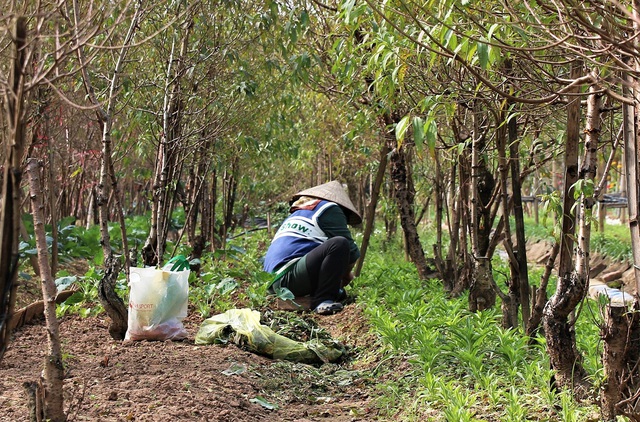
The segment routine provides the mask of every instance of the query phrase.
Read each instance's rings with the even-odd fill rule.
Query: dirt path
[[[244,351],[234,345],[220,346],[194,346],[193,339],[202,321],[193,315],[184,322],[190,338],[182,342],[136,342],[124,343],[112,340],[108,335],[106,317],[88,318],[66,317],[61,320],[61,333],[67,376],[65,383],[65,405],[68,409],[69,420],[76,421],[362,421],[377,419],[370,406],[374,380],[368,377],[369,369],[357,363],[357,356],[373,344],[366,325],[358,308],[352,303],[342,313],[327,317],[317,317],[319,325],[346,344],[351,351],[344,363],[315,366],[276,361]],[[0,366],[0,421],[29,421],[25,394],[22,386],[24,382],[37,380],[41,371],[47,336],[41,323],[34,323],[18,330]],[[268,409],[270,404],[276,405],[278,409]]]

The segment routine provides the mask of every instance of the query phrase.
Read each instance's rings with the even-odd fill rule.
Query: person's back
[[[310,204],[303,208],[296,208],[285,220],[279,228],[274,237],[265,257],[263,268],[268,272],[274,272],[293,259],[301,257],[305,255],[317,246],[321,244],[329,238],[320,227],[318,219],[326,209],[333,206],[337,206],[337,204],[324,200],[312,199]]]
[[[279,228],[266,254],[263,267],[268,272],[274,273],[274,280],[269,289],[272,294],[280,288],[288,288],[296,297],[312,295],[312,306],[317,313],[328,314],[342,310],[342,304],[336,301],[345,293],[341,288],[348,284],[353,277],[351,270],[360,255],[358,247],[355,243],[347,226],[348,221],[358,224],[362,221],[360,216],[339,183],[334,181],[301,192],[293,196],[291,204],[290,215]]]

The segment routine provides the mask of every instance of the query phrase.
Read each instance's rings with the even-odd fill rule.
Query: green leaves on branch
[[[480,66],[484,71],[488,68],[489,60],[489,48],[490,48],[488,44],[479,41],[478,43],[477,41],[477,55]]]
[[[366,2],[357,2],[357,4],[355,0],[346,0],[342,5],[341,9],[341,14],[346,25],[352,25],[356,24],[360,16],[362,16],[368,9]]]
[[[399,98],[398,94],[401,90],[407,69],[406,62],[406,57],[402,56],[401,48],[399,46],[399,40],[394,37],[391,33],[382,32],[378,32],[376,37],[372,43],[373,53],[367,62],[368,71],[373,77],[373,86],[377,94],[389,103],[393,103]]]
[[[416,148],[421,149],[422,147],[425,136],[425,125],[423,119],[418,116],[414,117],[412,122],[413,124],[413,129],[414,141],[416,145]]]
[[[400,120],[395,128],[395,134],[399,149],[401,147],[410,125],[412,129],[413,140],[417,149],[419,152],[423,150],[426,142],[426,148],[431,157],[435,157],[435,151],[438,129],[437,123],[434,117],[434,109],[432,109],[426,119],[419,116],[415,116],[407,115]]]
[[[298,40],[305,32],[309,25],[309,16],[306,10],[303,10],[299,12],[294,8],[290,13],[289,17],[284,26],[284,31],[288,36],[291,43],[295,44]]]
[[[595,189],[595,182],[591,179],[580,179],[572,186],[574,199],[578,200],[583,194],[585,198],[586,197],[593,197]]]
[[[398,143],[398,148],[400,148],[404,139],[405,135],[410,123],[410,115],[408,115],[404,117],[396,124],[395,131],[396,139]]]

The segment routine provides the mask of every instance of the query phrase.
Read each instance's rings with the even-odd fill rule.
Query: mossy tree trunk
[[[419,275],[422,279],[426,279],[430,273],[415,223],[413,182],[410,179],[411,175],[407,168],[406,145],[399,146],[393,134],[389,129],[399,122],[397,116],[386,113],[384,117],[385,125],[387,129],[386,135],[386,142],[390,152],[389,158],[390,166],[390,176],[394,187],[395,197],[400,217],[400,221],[404,236],[409,257],[416,267]]]
[[[556,387],[580,390],[584,392],[588,389],[587,374],[581,362],[581,357],[577,349],[574,327],[573,323],[569,321],[569,317],[575,310],[584,297],[584,287],[578,278],[574,270],[573,262],[575,227],[575,221],[573,210],[575,202],[574,195],[574,186],[578,179],[578,156],[580,135],[580,96],[568,96],[569,102],[567,109],[567,128],[565,146],[565,165],[562,226],[558,275],[558,280],[556,290],[545,306],[543,313],[543,325],[551,367],[555,372]],[[582,66],[578,63],[573,63],[572,77],[577,78],[581,72]],[[573,90],[576,94],[579,87]]]

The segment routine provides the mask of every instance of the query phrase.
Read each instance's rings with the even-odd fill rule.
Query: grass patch
[[[406,360],[413,368],[401,379],[391,379],[379,388],[386,393],[380,397],[378,404],[381,409],[387,409],[387,417],[405,421],[429,420],[436,421],[529,421],[584,420],[597,415],[598,409],[593,403],[575,403],[569,395],[556,392],[550,385],[551,375],[543,337],[534,345],[528,345],[528,339],[518,330],[506,330],[500,327],[501,314],[498,308],[477,313],[467,312],[467,297],[447,298],[439,280],[420,281],[413,265],[401,262],[391,254],[376,254],[369,257],[365,270],[353,287],[363,304],[374,332],[379,336],[384,347],[380,352],[389,360]],[[598,327],[600,315],[594,302],[585,302],[576,327],[579,348],[585,358],[585,365],[598,384],[601,373]]]

